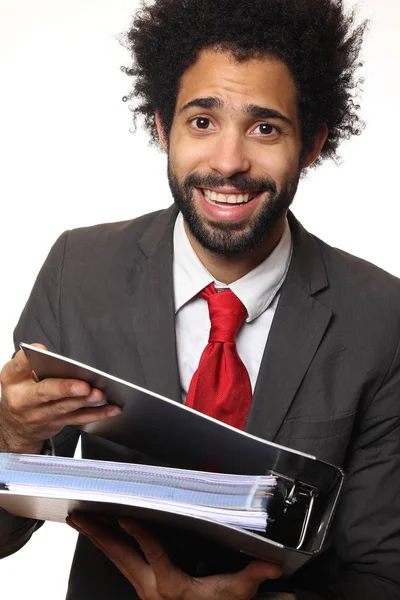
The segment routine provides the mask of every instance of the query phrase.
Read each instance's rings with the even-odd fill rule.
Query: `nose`
[[[246,152],[245,141],[241,139],[241,135],[232,132],[218,136],[209,156],[209,166],[215,171],[224,177],[230,177],[238,173],[243,173],[250,170],[251,162]]]

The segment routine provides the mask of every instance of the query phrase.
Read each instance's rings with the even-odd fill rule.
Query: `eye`
[[[196,117],[195,119],[191,120],[191,126],[198,130],[207,130],[211,129],[212,124],[210,120],[210,119],[203,117]]]
[[[274,126],[270,124],[266,123],[262,123],[255,128],[254,131],[255,134],[259,134],[267,137],[275,135],[279,133],[279,130]]]

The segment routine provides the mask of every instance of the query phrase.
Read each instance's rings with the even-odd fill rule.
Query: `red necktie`
[[[186,403],[187,406],[239,429],[244,429],[246,422],[252,398],[251,386],[249,376],[245,366],[237,353],[235,338],[246,316],[247,312],[243,304],[231,290],[217,292],[213,284],[209,284],[200,294],[208,303],[211,325],[209,341],[201,357],[198,368],[194,374],[189,387]]]

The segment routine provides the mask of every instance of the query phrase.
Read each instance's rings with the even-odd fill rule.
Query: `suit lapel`
[[[138,266],[133,303],[133,318],[135,337],[147,388],[175,400],[180,401],[181,397],[176,347],[174,295],[173,282],[173,230],[177,211],[172,207],[160,213],[139,241],[140,247],[144,255],[144,259]]]
[[[247,432],[257,436],[272,440],[276,437],[298,389],[321,342],[330,321],[332,313],[313,296],[328,285],[324,263],[315,239],[307,233],[291,214],[289,219],[293,238],[293,254],[291,264],[281,294],[263,357],[246,428]]]

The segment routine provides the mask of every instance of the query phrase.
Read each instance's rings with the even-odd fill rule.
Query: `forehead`
[[[268,56],[239,63],[230,53],[208,49],[202,51],[193,65],[186,70],[182,77],[178,94],[176,106],[177,111],[188,102],[198,97],[216,96],[222,100],[227,107],[238,108],[246,104],[255,104],[278,110],[293,120],[297,115],[297,94],[294,80],[287,66],[278,59]]]

